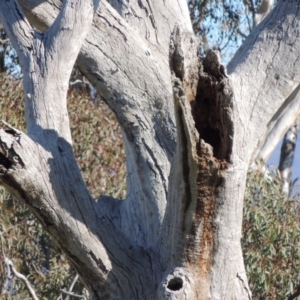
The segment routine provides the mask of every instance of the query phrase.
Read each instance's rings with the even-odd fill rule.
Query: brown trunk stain
[[[187,262],[195,271],[203,283],[205,291],[210,272],[213,261],[214,244],[213,243],[215,231],[214,218],[215,212],[217,207],[216,200],[224,181],[222,173],[230,164],[232,147],[233,127],[229,112],[232,110],[231,94],[224,68],[216,58],[215,52],[211,51],[207,55],[202,64],[200,64],[199,77],[196,97],[190,102],[195,125],[200,137],[197,147],[198,162],[197,185],[198,193],[191,226],[188,234],[186,247],[187,251]],[[187,96],[190,101],[193,97]]]
[[[218,207],[217,200],[225,181],[222,173],[227,169],[231,161],[233,139],[232,100],[232,92],[224,67],[221,62],[217,51],[211,50],[207,51],[205,58],[201,58],[198,51],[199,48],[194,47],[195,41],[191,42],[189,46],[183,46],[184,39],[181,35],[180,30],[175,30],[170,48],[170,66],[173,73],[173,90],[176,112],[176,120],[178,136],[178,152],[180,156],[181,176],[183,183],[180,188],[182,193],[181,204],[181,214],[183,218],[180,224],[184,243],[182,252],[182,246],[179,242],[179,251],[182,255],[182,262],[187,265],[187,269],[195,273],[198,283],[196,290],[198,299],[206,299],[209,292],[210,271],[213,263],[214,253],[218,246],[213,244],[216,231],[215,217]],[[191,106],[192,121],[190,117],[189,104]]]

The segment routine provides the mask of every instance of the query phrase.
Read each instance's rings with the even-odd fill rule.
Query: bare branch
[[[256,14],[255,8],[254,1],[255,0],[249,0],[251,6],[250,11],[252,12],[253,22]]]
[[[244,34],[239,28],[238,30],[238,34],[242,36],[244,39],[247,38],[248,35]]]
[[[72,292],[73,289],[79,277],[79,276],[80,275],[76,274],[69,288],[68,292]],[[65,300],[69,300],[69,295],[68,295]],[[60,290],[63,292],[64,292],[64,290]]]
[[[49,52],[59,52],[60,56],[60,63],[62,70],[67,70],[66,75],[67,79],[69,79],[73,66],[83,42],[91,26],[94,14],[98,7],[99,0],[83,1],[77,1],[65,0],[59,13],[51,27],[44,33],[45,37],[44,36],[45,47],[47,47]],[[70,41],[76,31],[76,37],[77,43],[74,43],[70,48]]]
[[[93,26],[87,37],[78,57],[77,64],[80,70],[107,102],[121,122],[126,153],[130,153],[127,157],[127,201],[117,205],[123,207],[118,210],[120,214],[117,219],[113,218],[126,234],[142,244],[152,244],[152,240],[158,237],[166,205],[168,177],[171,162],[176,146],[175,137],[176,133],[168,57],[168,53],[165,53],[169,46],[170,32],[181,13],[173,16],[163,39],[163,44],[158,43],[152,44],[144,36],[140,36],[107,2],[102,2],[95,16]],[[51,25],[58,9],[47,2],[35,0],[37,1],[20,1],[25,9],[29,9],[28,16],[35,19],[37,28],[46,28],[41,23],[41,14],[47,22],[47,26]],[[153,174],[153,166],[158,167],[155,183],[156,189],[149,189],[149,183]],[[104,200],[106,208],[114,215],[114,204]],[[173,8],[179,11],[178,5],[186,5],[184,1],[177,1]],[[173,126],[167,126],[166,120],[173,122]],[[157,5],[164,6],[164,1],[157,1]],[[155,200],[158,195],[163,196],[159,202]],[[141,232],[147,231],[146,235],[141,236]],[[133,147],[133,134],[135,143]],[[143,173],[138,172],[143,168]],[[155,159],[159,156],[159,161]]]
[[[7,276],[7,280],[12,280],[12,279],[14,276],[19,279],[23,281],[29,293],[34,300],[38,300],[38,298],[28,279],[22,274],[17,271],[14,266],[12,261],[5,256],[4,250],[3,237],[2,232],[0,232],[1,248],[2,255],[3,257],[4,263],[6,267]]]
[[[286,45],[293,44],[293,47],[297,47],[300,43],[300,41],[292,38],[296,33],[296,26],[288,26],[283,23],[283,32],[281,36],[278,36],[277,27],[271,23],[275,20],[281,20],[286,16],[291,16],[296,14],[293,5],[288,4],[283,1],[280,6],[275,7],[273,13],[269,14],[253,31],[251,35],[245,42],[228,65],[228,73],[234,81],[238,83],[236,87],[240,85],[243,88],[236,90],[236,97],[241,98],[245,92],[250,94],[250,101],[239,102],[239,106],[242,111],[252,111],[246,123],[252,126],[242,129],[241,133],[244,132],[243,140],[252,140],[252,136],[258,139],[265,133],[267,125],[275,113],[284,109],[290,103],[292,91],[296,92],[300,81],[300,75],[297,70],[299,66],[298,56],[291,51],[282,50],[281,41]],[[262,56],[262,51],[269,53],[265,57],[263,64],[256,58]],[[257,38],[255,47],[253,47],[253,40]],[[245,54],[247,58],[247,62],[242,60]],[[271,99],[267,103],[260,99]],[[269,25],[267,33],[264,28]],[[278,39],[276,40],[272,39],[275,35]],[[256,81],[259,73],[260,80]],[[296,18],[297,22],[300,19]]]
[[[13,275],[24,282],[28,291],[30,294],[33,300],[38,300],[38,298],[28,279],[22,274],[17,271],[14,266],[12,261],[6,257],[4,258],[4,262],[6,265],[7,270],[11,270]]]
[[[22,132],[18,130],[9,124],[4,120],[1,120],[2,123],[8,128],[16,135],[21,135],[22,133]]]
[[[69,291],[67,291],[63,289],[60,290],[60,291],[65,294],[69,296],[71,296],[77,298],[83,299],[85,300],[86,298],[85,296],[76,294]],[[70,298],[66,298],[66,300],[68,299]]]

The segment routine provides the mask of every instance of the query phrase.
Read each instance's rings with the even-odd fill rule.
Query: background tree
[[[238,48],[253,29],[269,12],[274,2],[273,0],[233,1],[229,0],[215,1],[209,1],[189,0],[188,3],[194,31],[196,35],[201,36],[202,44],[205,49],[212,47],[219,49],[221,53],[223,61],[228,63]]]
[[[70,192],[72,203],[76,203],[75,207],[67,205],[68,195],[67,191],[64,187],[64,197],[59,197],[60,193],[57,185],[59,181],[56,177],[58,173],[60,178],[74,179],[74,171],[66,176],[61,176],[61,169],[56,173],[55,167],[64,161],[67,153],[68,160],[71,155],[63,141],[55,136],[51,130],[47,129],[47,124],[42,124],[41,128],[35,128],[35,123],[28,130],[30,136],[35,137],[44,148],[38,146],[24,135],[14,130],[2,133],[3,148],[7,151],[3,151],[3,156],[7,159],[4,166],[7,170],[3,176],[3,182],[10,187],[11,173],[21,175],[26,172],[27,168],[46,171],[47,167],[45,162],[42,169],[32,161],[28,165],[21,148],[16,145],[26,143],[27,152],[29,147],[33,150],[38,147],[38,151],[29,151],[33,153],[42,153],[41,162],[43,157],[49,158],[48,163],[53,161],[46,153],[47,148],[55,158],[56,164],[50,164],[54,169],[50,174],[52,186],[55,190],[55,195],[51,195],[49,203],[41,182],[29,179],[28,174],[26,180],[18,176],[17,186],[22,189],[14,192],[23,197],[29,193],[24,199],[47,228],[58,241],[62,241],[62,230],[67,230],[68,234],[63,234],[65,244],[60,244],[68,254],[79,273],[83,276],[92,296],[96,299],[108,292],[115,281],[108,280],[114,274],[120,281],[127,272],[132,276],[125,276],[132,285],[136,281],[134,277],[139,275],[140,283],[145,279],[147,283],[147,292],[143,291],[144,285],[134,292],[128,286],[126,295],[140,297],[146,296],[157,298],[157,294],[160,298],[169,297],[176,297],[182,293],[189,297],[188,292],[195,292],[197,297],[201,295],[205,298],[205,291],[210,292],[213,298],[217,299],[217,295],[221,295],[221,299],[232,298],[230,291],[239,299],[250,296],[244,285],[246,282],[243,276],[243,266],[241,260],[241,252],[238,246],[240,235],[239,226],[241,222],[241,207],[243,195],[243,182],[246,176],[246,171],[251,155],[251,150],[257,142],[257,135],[263,134],[262,121],[266,124],[273,114],[281,105],[296,85],[297,77],[294,72],[292,77],[288,71],[297,71],[297,63],[294,70],[286,70],[284,65],[280,67],[285,75],[284,82],[289,79],[289,85],[280,84],[280,77],[275,76],[280,88],[280,93],[277,86],[267,95],[265,89],[269,86],[261,86],[263,80],[258,82],[258,86],[252,86],[250,82],[244,82],[244,87],[251,85],[253,98],[259,90],[264,101],[271,99],[277,99],[271,108],[262,103],[258,103],[247,98],[249,93],[241,92],[238,78],[245,78],[243,74],[249,74],[247,62],[251,61],[251,69],[256,60],[252,58],[258,55],[254,48],[250,48],[246,51],[247,47],[238,54],[236,59],[229,67],[229,72],[233,87],[229,88],[224,76],[223,71],[214,52],[210,52],[202,62],[198,61],[196,49],[198,44],[194,41],[190,49],[186,51],[191,56],[184,58],[185,49],[188,45],[186,41],[193,41],[190,34],[186,40],[180,29],[174,32],[171,65],[178,79],[174,79],[174,88],[176,111],[178,135],[177,140],[177,153],[173,162],[172,158],[175,151],[175,143],[171,143],[176,136],[172,124],[172,111],[158,105],[157,100],[164,99],[161,104],[172,106],[172,102],[166,101],[167,97],[166,91],[172,92],[168,89],[157,89],[164,83],[168,85],[167,75],[159,80],[160,85],[156,86],[154,90],[148,91],[152,87],[147,85],[147,92],[143,97],[130,98],[125,85],[131,83],[125,77],[123,81],[112,79],[108,81],[109,75],[113,69],[109,68],[106,74],[103,68],[101,74],[94,69],[87,70],[91,80],[94,78],[97,89],[102,85],[108,88],[101,93],[113,108],[122,126],[127,154],[127,166],[130,167],[127,182],[127,200],[117,204],[113,201],[109,205],[109,199],[105,198],[100,201],[99,205],[93,205],[91,201],[85,201],[90,197],[79,197],[79,193]],[[90,235],[85,235],[84,245],[64,238],[71,236],[75,237],[77,228],[83,231],[87,223],[82,219],[86,214],[90,207],[97,217],[97,226],[90,227],[93,222],[93,218],[89,218],[89,234],[98,233],[89,242]],[[118,28],[118,35],[122,28],[126,28],[126,38],[127,45],[134,45],[135,53],[150,55],[149,51],[143,52],[136,51],[143,45],[140,41],[134,44],[134,39],[129,40],[131,31],[129,27],[119,19],[116,14],[110,13],[119,23],[115,24],[112,18],[111,22]],[[183,96],[185,90],[190,87],[190,93],[186,93],[191,97],[202,94],[203,91],[215,91],[213,95],[207,94],[211,102],[202,101],[200,96],[196,98],[195,105],[192,109],[194,115],[201,118],[196,118],[196,125],[191,117],[190,107]],[[221,126],[216,128],[209,120],[214,120],[218,125],[218,110],[215,103],[216,99],[224,99],[224,112],[229,111],[228,115],[223,115]],[[134,261],[130,267],[130,272],[126,265],[127,261],[121,257],[116,257],[113,253],[133,257],[138,260],[139,267],[135,269]],[[32,189],[41,193],[38,198],[31,194],[32,190],[21,186],[29,180],[30,183],[41,184],[38,189]],[[199,264],[190,264],[198,267],[202,276],[195,276],[191,267],[188,263],[193,259],[199,258],[199,254],[201,258]],[[295,10],[292,3],[281,3],[281,11],[285,11],[289,15],[293,15]],[[252,111],[249,121],[251,125],[247,131],[241,130],[243,123],[239,123],[241,119],[246,119],[248,111]],[[269,46],[274,40],[261,41],[264,39],[256,39],[256,45],[259,49],[267,44],[269,50],[274,48]],[[159,29],[155,25],[153,14],[149,19],[150,28],[154,28],[155,36],[159,41]],[[138,72],[140,76],[133,82],[137,83],[140,77],[145,84],[149,75],[149,68],[146,75],[141,67]],[[115,293],[109,292],[109,296],[119,298],[121,294],[120,289],[124,292],[124,285],[113,289]],[[170,193],[165,199],[159,194],[163,187],[170,187]],[[138,273],[139,268],[153,272],[151,278],[144,278],[145,274]],[[218,81],[222,87],[225,83],[225,91],[233,89],[233,98],[226,93],[221,93]],[[139,107],[148,108],[147,104],[151,106],[150,115],[154,114],[156,118],[143,118],[149,114],[149,110],[139,111]],[[65,211],[72,211],[73,218],[55,218],[55,216],[62,216]],[[5,164],[10,160],[6,153],[14,153],[14,163],[12,170],[10,164]],[[10,144],[8,136],[15,131],[17,143]],[[152,267],[162,266],[166,273],[162,272],[160,268],[155,271],[148,264],[149,260],[145,259],[145,255],[150,259]],[[237,110],[244,113],[241,118],[234,118],[231,112]],[[31,104],[32,96],[36,97],[37,95],[25,92],[27,103]],[[110,250],[109,260],[102,258],[106,253],[101,243],[105,243],[105,248]],[[81,259],[84,261],[85,269],[89,269],[89,276],[85,277]],[[214,82],[217,89],[207,88],[205,84]],[[158,58],[164,54],[162,47],[162,51],[155,52],[157,56],[155,61],[159,63]],[[88,46],[82,63],[93,56],[89,56]],[[276,56],[271,62],[274,69],[278,68]],[[242,55],[248,59],[241,59],[239,63],[235,65],[235,61],[239,61],[238,55]],[[147,99],[143,107],[135,102]],[[193,280],[198,280],[202,281],[197,283],[195,288],[191,287]],[[78,227],[65,224],[67,220],[75,223]],[[201,68],[197,79],[198,70],[193,70],[191,66],[197,67]],[[289,53],[289,61],[294,61],[293,53]],[[141,93],[142,84],[138,84],[137,93]],[[168,171],[172,165],[172,176],[168,178]],[[119,258],[122,263],[122,273],[119,272]],[[273,17],[281,18],[280,9]],[[55,208],[55,215],[51,214],[51,209],[48,204]],[[222,285],[220,281],[221,269],[227,277],[222,276]],[[244,143],[238,141],[247,140],[247,148],[243,148]],[[100,44],[95,43],[94,56]],[[118,55],[115,53],[102,51],[103,54]],[[52,101],[45,101],[43,105],[52,105]],[[216,114],[207,119],[203,118],[214,112]],[[118,244],[111,240],[118,235]],[[145,230],[151,228],[149,235],[145,236]],[[105,279],[99,287],[99,277]],[[283,32],[287,28],[292,29],[285,24],[282,28]],[[111,33],[105,40],[115,38]],[[122,93],[116,93],[120,87],[122,82]],[[79,180],[76,185],[68,185],[73,187],[80,187]],[[103,62],[103,66],[108,66],[109,60]],[[71,161],[64,165],[67,171]],[[144,214],[135,213],[144,208]],[[161,233],[155,236],[155,232],[161,228]],[[184,249],[189,249],[190,253],[186,256]],[[30,51],[30,47],[24,47],[25,52]],[[214,257],[213,264],[206,264]],[[122,245],[122,251],[118,251],[118,245]],[[126,72],[127,77],[136,75]],[[122,47],[122,38],[117,43]],[[224,253],[230,253],[229,257],[224,257]],[[274,74],[273,70],[269,75],[271,79]],[[49,145],[49,141],[54,142],[55,146]],[[18,157],[22,157],[21,161],[16,158],[16,150]],[[276,55],[282,55],[281,48]],[[162,74],[169,74],[160,68]],[[165,139],[159,139],[161,132]],[[113,217],[116,213],[120,214],[118,218]],[[43,139],[43,135],[47,136],[47,142]],[[24,163],[19,169],[18,165],[20,162]],[[193,247],[193,242],[197,242],[197,247]],[[199,131],[202,140],[196,135]],[[139,138],[147,136],[146,141]],[[107,236],[108,228],[110,229],[110,236]],[[103,6],[101,12],[107,12]],[[137,90],[130,90],[131,95]],[[147,122],[154,122],[152,127]],[[107,23],[105,22],[103,28],[107,28]],[[78,208],[81,214],[75,213]],[[155,263],[158,257],[160,264]],[[166,37],[164,31],[162,41]],[[155,77],[151,77],[153,85]],[[208,81],[208,77],[212,77],[212,81]],[[81,222],[77,224],[78,216],[82,216],[78,218]],[[119,235],[113,234],[115,229]],[[200,253],[194,251],[201,248]],[[228,290],[228,286],[236,287]],[[173,254],[174,260],[169,261]],[[109,13],[103,19],[107,20]],[[133,26],[135,20],[130,20]],[[55,128],[60,134],[60,128]],[[145,147],[151,143],[151,148]],[[154,188],[149,188],[149,182]],[[142,175],[138,170],[143,169]],[[138,30],[143,31],[141,25]],[[102,47],[108,45],[103,42]],[[187,82],[191,86],[184,86]],[[168,152],[161,151],[168,148]],[[125,219],[130,215],[132,219]],[[196,238],[202,236],[201,241]],[[81,251],[87,255],[80,255]],[[160,288],[153,288],[158,284]],[[153,73],[158,70],[154,67]],[[187,158],[184,162],[181,157]],[[11,190],[17,187],[14,184]],[[191,84],[195,79],[197,83]],[[153,152],[155,160],[153,165],[153,156]],[[264,31],[261,26],[262,36]],[[19,31],[14,31],[15,36]],[[287,46],[286,41],[282,46]],[[251,109],[252,104],[257,104]],[[238,157],[243,157],[242,162]],[[289,17],[285,21],[289,23]],[[195,52],[189,51],[195,48]],[[120,75],[118,70],[116,77]],[[163,120],[169,120],[166,124]],[[151,134],[155,129],[155,135]],[[111,204],[113,209],[109,211]],[[42,8],[45,12],[50,11]],[[266,60],[265,64],[271,63]],[[225,106],[229,103],[234,105]],[[132,178],[136,179],[133,184]],[[130,247],[126,246],[129,241]],[[275,23],[270,22],[268,26]],[[182,88],[180,82],[184,83]],[[142,200],[147,198],[148,202]],[[96,236],[101,237],[99,241]],[[42,6],[37,6],[39,10]],[[117,24],[122,24],[121,28]],[[147,66],[152,64],[142,64]],[[25,89],[30,87],[25,85]],[[265,118],[261,120],[263,114]],[[141,125],[136,128],[136,124]],[[13,147],[14,152],[10,152]],[[132,156],[128,158],[128,153]],[[82,201],[77,201],[78,197]],[[63,210],[58,208],[63,206]],[[182,211],[182,207],[187,209]],[[113,219],[116,223],[111,223]],[[201,228],[197,226],[201,223]],[[95,248],[95,243],[99,246]],[[221,288],[226,285],[226,289]],[[131,120],[128,124],[127,119]],[[221,136],[222,140],[217,139]],[[110,222],[106,223],[107,218]],[[164,66],[163,60],[161,66]],[[162,172],[153,172],[155,170]],[[93,64],[93,68],[97,67]],[[169,224],[173,224],[170,228]],[[167,248],[169,252],[165,252]]]
[[[300,281],[299,272],[300,255],[299,198],[288,198],[281,193],[282,185],[280,180],[275,177],[266,177],[263,173],[256,170],[249,173],[245,198],[242,245],[244,253],[245,264],[253,299],[257,299],[261,300],[266,299],[299,299],[299,285]]]

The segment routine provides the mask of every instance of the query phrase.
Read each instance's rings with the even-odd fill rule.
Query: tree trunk
[[[115,113],[123,130],[127,168],[127,195],[124,201],[102,196],[97,203],[91,197],[82,179],[72,151],[66,104],[66,94],[69,76],[78,51],[90,25],[92,1],[65,1],[56,19],[60,1],[19,1],[32,25],[44,32],[37,32],[28,23],[16,1],[1,0],[0,18],[14,43],[23,66],[28,135],[11,128],[0,131],[0,145],[1,183],[26,203],[68,256],[88,289],[92,299],[214,299],[251,299],[244,268],[240,243],[244,192],[248,166],[254,150],[273,115],[287,106],[289,97],[298,87],[300,80],[300,63],[297,50],[300,45],[298,32],[299,14],[296,2],[282,1],[270,15],[254,30],[228,66],[228,74],[221,64],[217,52],[209,51],[204,59],[199,56],[199,43],[192,33],[185,0],[146,1],[110,1],[113,7],[104,1],[95,14],[93,24],[82,46],[77,62],[79,68],[97,89]]]

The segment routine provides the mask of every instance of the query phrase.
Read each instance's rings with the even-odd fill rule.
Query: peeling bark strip
[[[184,264],[191,266],[198,273],[202,283],[202,290],[208,292],[210,271],[213,260],[214,242],[214,217],[217,209],[216,200],[225,181],[222,171],[226,170],[231,161],[233,133],[232,106],[232,95],[228,80],[225,73],[225,67],[221,64],[217,52],[208,51],[205,58],[200,58],[198,53],[199,43],[190,33],[182,32],[178,26],[173,33],[170,49],[170,63],[173,74],[173,88],[178,136],[177,156],[182,179],[184,183],[184,193],[177,192],[182,195],[181,200],[181,209],[182,221],[181,225],[185,251],[182,253]]]

